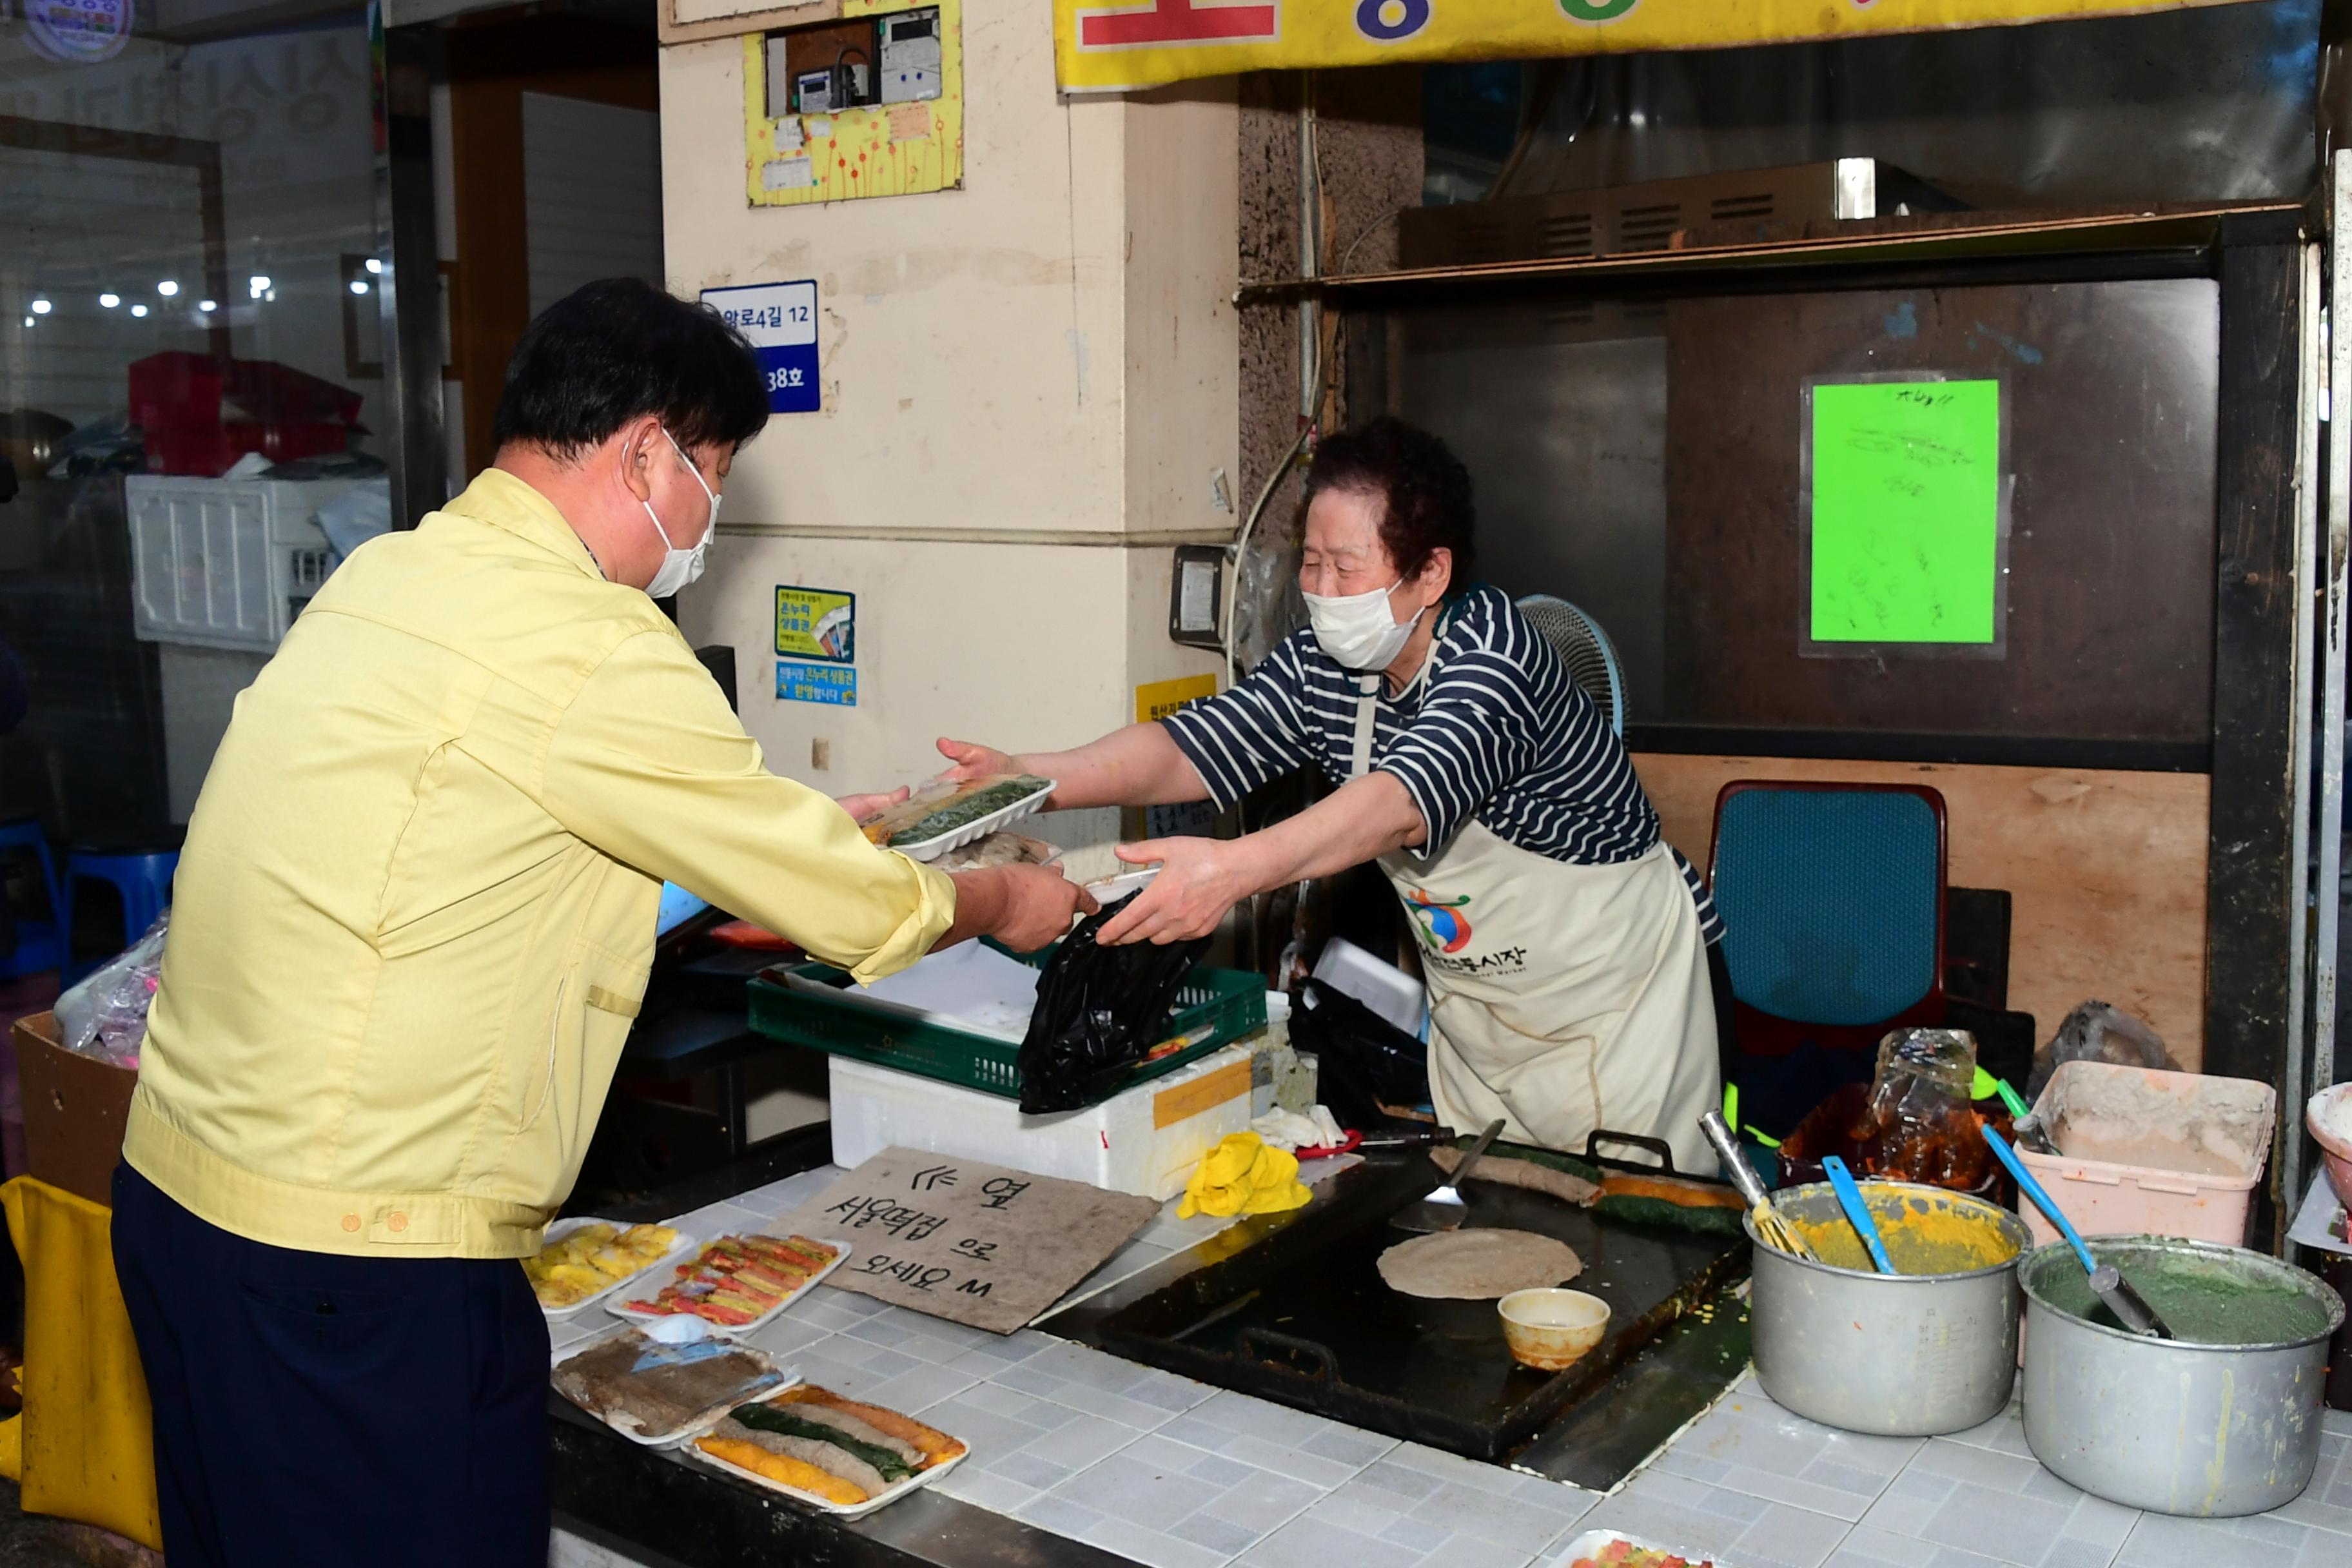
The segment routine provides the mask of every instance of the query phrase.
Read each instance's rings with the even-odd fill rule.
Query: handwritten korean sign
[[[781,1232],[849,1241],[854,1252],[827,1283],[971,1327],[1007,1335],[1027,1325],[1102,1264],[1157,1215],[1160,1205],[1152,1200],[947,1155],[894,1147],[867,1161],[813,1202],[778,1221]]]
[[[1999,579],[2000,384],[1996,381],[1954,379],[1816,384],[1810,391],[1810,639],[1816,644],[1993,645],[2000,598]]]

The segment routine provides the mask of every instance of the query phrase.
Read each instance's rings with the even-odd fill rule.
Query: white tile
[[[946,1367],[919,1363],[913,1367],[891,1376],[872,1386],[861,1396],[889,1410],[921,1411],[971,1386],[978,1380]]]
[[[638,1568],[638,1560],[559,1528],[551,1531],[549,1558],[550,1568]]]
[[[1735,1396],[1719,1404],[1656,1458],[1656,1468],[1672,1474],[1852,1521],[1860,1520],[1920,1447],[1918,1441],[1874,1438],[1837,1431],[1794,1415],[1768,1402]]]
[[[1099,1417],[1079,1415],[1074,1420],[1048,1432],[1025,1446],[1028,1451],[1076,1473],[1130,1445],[1139,1435],[1133,1429]]]
[[[1317,1519],[1312,1510],[1283,1525],[1242,1559],[1244,1563],[1266,1568],[1412,1568],[1426,1555],[1420,1550],[1349,1530]]]
[[[2004,1568],[1997,1560],[1947,1548],[1930,1546],[1912,1538],[1865,1527],[1854,1528],[1827,1562],[1826,1568]]]
[[[956,1500],[1002,1514],[1013,1514],[1038,1496],[1034,1489],[966,1463],[931,1483],[931,1489]]]
[[[1457,1535],[1504,1546],[1528,1557],[1541,1550],[1587,1512],[1592,1501],[1589,1494],[1561,1487],[1557,1499],[1541,1503],[1500,1496],[1453,1483],[1443,1483],[1437,1491],[1413,1507],[1410,1518],[1441,1527]]]
[[[2348,1556],[2343,1536],[2259,1516],[2251,1520],[2200,1521],[2150,1514],[2141,1517],[2115,1562],[2115,1568],[2344,1568]]]
[[[1098,1546],[1151,1568],[1220,1568],[1232,1555],[1150,1528],[1126,1518],[1111,1515],[1080,1537],[1089,1544]]]
[[[1136,1457],[1132,1448],[1087,1467],[1054,1489],[1055,1495],[1108,1517],[1126,1521],[1157,1531],[1164,1531],[1199,1509],[1216,1493],[1216,1489],[1180,1469],[1156,1465]]]
[[[1580,1528],[1608,1528],[1686,1555],[1727,1558],[1745,1568],[1820,1568],[1849,1532],[1845,1521],[1653,1471],[1639,1476],[1616,1495],[1600,1501],[1580,1522]]]

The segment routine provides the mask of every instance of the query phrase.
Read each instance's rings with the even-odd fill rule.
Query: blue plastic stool
[[[47,837],[37,816],[26,816],[0,822],[0,858],[21,853],[38,863],[45,902],[40,919],[16,910],[16,945],[13,953],[0,957],[0,978],[12,979],[63,968],[67,951],[63,898]]]
[[[69,986],[139,939],[171,901],[173,879],[180,855],[177,847],[152,848],[136,845],[96,847],[77,846],[69,851],[64,884],[64,924],[69,939],[62,980]],[[107,952],[82,958],[69,951],[76,907],[86,882],[100,882],[115,888],[121,902],[123,933],[121,943]]]

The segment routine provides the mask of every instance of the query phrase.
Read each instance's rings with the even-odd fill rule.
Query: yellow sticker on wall
[[[1214,696],[1217,689],[1217,678],[1213,675],[1201,675],[1139,685],[1135,688],[1136,722],[1148,722],[1168,716],[1189,702]]]
[[[940,191],[961,185],[963,147],[961,0],[841,0],[843,20],[874,19],[875,36],[869,90],[875,102],[844,107],[826,97],[823,111],[772,114],[771,110],[803,102],[796,83],[769,84],[772,38],[755,34],[742,37],[748,204],[756,206],[779,206]],[[774,38],[789,41],[790,29]]]

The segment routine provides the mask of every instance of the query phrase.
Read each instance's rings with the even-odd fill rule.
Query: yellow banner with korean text
[[[1066,90],[1116,90],[1244,71],[1717,47],[2156,12],[2246,0],[1054,0],[1058,84]]]

